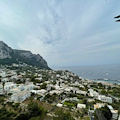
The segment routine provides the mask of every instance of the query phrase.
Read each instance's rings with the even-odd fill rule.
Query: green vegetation
[[[120,99],[120,87],[118,88],[119,87],[115,87],[111,89],[113,90],[112,91],[111,94],[116,97],[119,97]]]
[[[58,100],[58,95],[55,93],[51,95],[49,94],[47,94],[44,99],[47,101],[49,102],[47,103],[51,103],[59,101]]]
[[[39,117],[40,115],[41,119],[42,120],[43,117],[44,119],[45,113],[45,112],[43,108],[37,105],[39,104],[37,102],[33,102],[27,105],[29,106],[27,107],[29,112],[29,118],[35,117]]]
[[[95,118],[93,119],[98,120],[103,118],[103,117],[108,120],[111,120],[112,116],[112,114],[110,110],[107,106],[103,106],[105,107],[101,107],[100,109],[96,109],[94,114]]]
[[[65,112],[61,110],[57,110],[55,113],[56,117],[53,118],[53,120],[74,120],[74,119],[70,113],[71,112]]]
[[[10,111],[6,110],[6,108],[2,107],[4,108],[0,109],[0,120],[14,120],[14,118],[16,114]]]
[[[44,83],[39,87],[42,89],[46,89],[47,85],[48,84]]]
[[[31,96],[22,103],[7,102],[8,98],[10,97],[11,93],[5,94],[4,96],[0,96],[0,115],[4,115],[0,118],[0,120],[6,120],[8,116],[12,120],[43,120],[41,119],[48,120],[72,120],[76,119],[85,120],[89,120],[88,115],[88,110],[94,110],[94,104],[99,103],[104,103],[94,97],[90,97],[89,94],[88,89],[92,89],[103,95],[109,96],[113,97],[113,103],[107,103],[110,105],[116,110],[119,110],[119,114],[120,112],[120,101],[118,97],[120,97],[120,86],[116,85],[111,86],[105,85],[101,83],[95,83],[90,82],[90,83],[86,80],[84,81],[80,79],[79,78],[79,77],[73,74],[68,71],[61,71],[43,70],[36,67],[30,66],[25,64],[21,64],[19,67],[15,67],[11,66],[3,67],[8,73],[7,77],[11,76],[9,69],[15,70],[17,74],[19,79],[13,79],[11,80],[18,84],[25,83],[27,83],[23,85],[26,85],[31,82],[38,86],[37,87],[33,89],[35,90],[46,89],[45,94],[37,95],[39,94],[36,90],[36,94],[31,92]],[[98,120],[101,115],[107,119],[111,117],[110,111],[105,107],[106,108],[101,108],[95,111],[95,119]],[[87,105],[86,106],[86,108],[78,109],[77,106],[78,103]],[[61,102],[66,98],[68,98],[68,101],[65,101],[62,106],[63,107],[59,107],[55,106],[59,103],[63,103]],[[52,94],[51,90],[59,90],[60,94],[56,94],[56,93]],[[68,92],[66,89],[67,87],[70,88]],[[2,82],[2,87],[4,87],[4,82]],[[48,91],[47,87],[50,88]],[[77,91],[81,90],[81,92]],[[5,116],[5,112],[7,113]],[[82,94],[79,93],[84,93]]]
[[[0,110],[0,120],[35,120],[39,118],[41,120],[45,117],[46,113],[46,111],[42,108],[44,107],[39,106],[37,102],[33,102],[29,103],[27,108],[25,109],[28,111],[24,111],[24,114],[22,108],[20,107],[20,103],[16,103],[14,104],[11,102],[7,102],[7,106],[5,108],[5,104]]]
[[[62,104],[68,106],[69,108],[74,107],[78,106],[77,105],[77,102],[70,101],[66,101]]]
[[[0,103],[3,104],[4,102],[4,96],[0,96]]]

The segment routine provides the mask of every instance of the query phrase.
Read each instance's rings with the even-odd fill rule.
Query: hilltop
[[[14,63],[27,63],[25,64],[36,66],[43,69],[50,69],[47,64],[47,63],[43,58],[42,56],[38,54],[36,55],[37,54],[32,54],[31,51],[21,50],[19,50],[13,49],[6,44],[2,41],[0,41],[0,64],[6,64],[10,65]]]

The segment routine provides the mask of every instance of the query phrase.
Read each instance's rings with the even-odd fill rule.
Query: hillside
[[[38,54],[36,55],[37,54],[33,54],[29,51],[23,50],[19,50],[13,49],[6,44],[2,41],[0,41],[0,64],[6,64],[10,65],[14,63],[27,63],[25,64],[36,66],[41,68],[50,69],[47,64],[47,63],[43,58],[43,57]]]

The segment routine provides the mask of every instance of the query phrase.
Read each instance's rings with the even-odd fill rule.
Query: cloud
[[[8,0],[4,1],[0,1],[0,38],[10,45],[12,47],[18,49],[24,49],[32,51],[33,53],[40,54],[47,60],[50,66],[55,65],[80,65],[87,64],[85,65],[94,64],[103,64],[110,60],[111,61],[107,63],[114,63],[114,61],[118,61],[118,56],[120,55],[116,52],[120,50],[119,32],[120,30],[119,25],[114,22],[114,15],[118,14],[118,10],[120,11],[118,3],[120,2],[116,1],[111,1],[107,2],[103,1],[97,1],[93,0],[84,2],[80,0],[78,1],[66,0],[44,0],[28,1],[30,0],[22,1],[14,1],[14,4]],[[104,61],[103,59],[104,56]]]
[[[64,40],[67,40],[66,33],[65,35],[66,26],[64,25],[65,23],[63,17],[63,12],[61,2],[57,2],[53,1],[52,3],[48,1],[46,5],[45,4],[44,13],[40,8],[37,12],[36,10],[36,18],[38,23],[37,24],[36,28],[31,30],[29,33],[24,36],[23,42],[19,42],[18,45],[19,48],[22,49],[26,48],[26,49],[30,50],[34,53],[38,53],[42,55],[45,59],[49,59],[49,63],[50,62],[52,63],[54,59],[58,58],[59,50],[61,49],[60,47],[64,46],[63,43],[65,43]],[[48,58],[51,56],[54,57],[51,59]]]

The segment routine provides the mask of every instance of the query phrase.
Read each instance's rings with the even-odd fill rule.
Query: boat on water
[[[103,78],[103,80],[109,80],[107,78]]]

